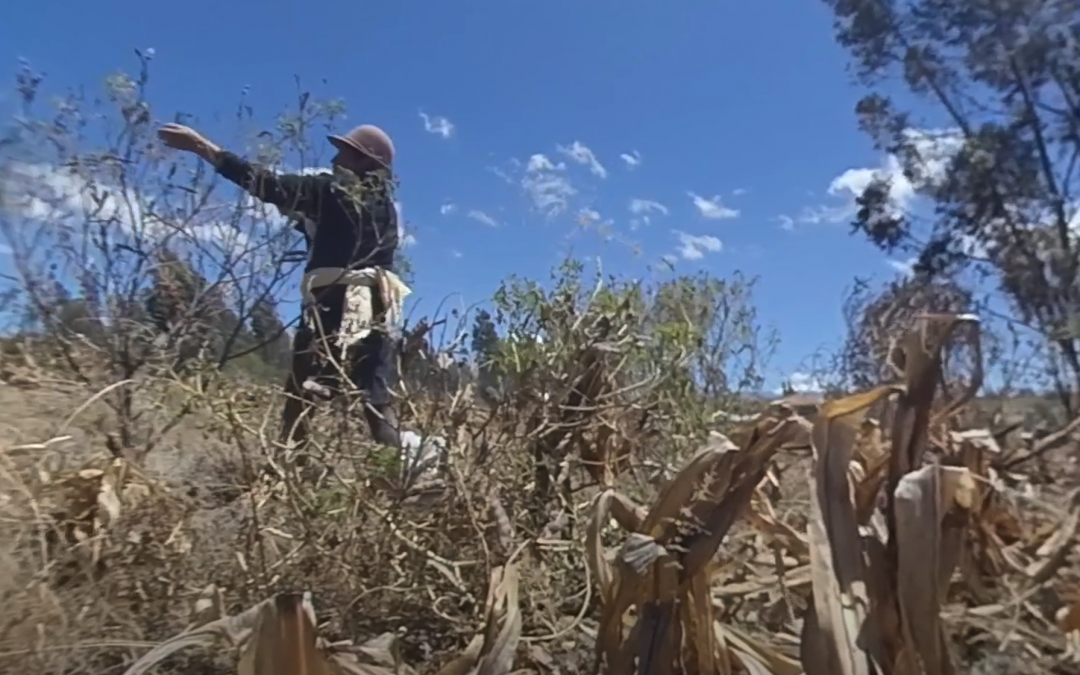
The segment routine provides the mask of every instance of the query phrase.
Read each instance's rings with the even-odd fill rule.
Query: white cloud
[[[920,195],[946,181],[953,160],[964,144],[962,133],[956,129],[908,129],[905,133],[911,145],[911,163],[906,168],[896,156],[886,155],[879,166],[848,169],[835,178],[826,191],[833,202],[806,208],[797,220],[802,223],[841,223],[852,220],[858,209],[857,200],[874,179],[886,179],[889,185],[887,208],[891,216],[907,215],[919,205]],[[1012,220],[1021,227],[1038,227],[1054,222],[1056,216],[1048,211],[1043,213],[1014,209]],[[960,249],[972,257],[985,259],[988,253],[981,242],[962,234],[959,239]],[[1080,236],[1080,204],[1072,204],[1069,225],[1075,235]],[[903,274],[911,274],[912,260],[886,260],[887,264]],[[1000,223],[989,223],[991,229]]]
[[[496,227],[500,226],[500,222],[492,216],[481,210],[474,209],[467,212],[467,217],[490,227]]]
[[[795,228],[795,223],[794,219],[789,216],[783,215],[777,217],[777,221],[778,221],[781,229],[788,231],[793,231]]]
[[[788,378],[787,383],[793,392],[811,394],[823,392],[824,388],[821,382],[817,378],[810,374],[801,372],[795,372]]]
[[[108,185],[104,177],[83,175],[77,168],[63,168],[30,164],[11,164],[0,178],[0,208],[27,220],[60,225],[66,223],[98,223],[117,228],[134,237],[153,240],[169,237],[178,238],[211,250],[205,252],[233,256],[251,252],[254,245],[249,233],[224,220],[210,217],[217,209],[232,210],[234,205],[206,206],[201,208],[202,221],[175,224],[146,209],[143,196],[127,193],[119,187]]]
[[[457,259],[459,259],[463,257],[463,253],[460,251],[455,249],[451,249],[450,252],[451,256]]]
[[[690,260],[695,260],[700,259],[708,252],[718,252],[722,250],[722,242],[716,237],[709,235],[691,235],[687,233],[679,231],[675,231],[679,241],[678,253],[683,259]]]
[[[584,208],[579,211],[579,223],[586,225],[597,223],[602,221],[602,217],[600,213],[594,209],[590,208]]]
[[[566,166],[562,163],[555,164],[545,155],[541,153],[531,155],[526,166],[526,172],[532,172],[564,170]]]
[[[635,150],[629,153],[624,153],[620,154],[620,158],[629,169],[633,169],[641,165],[642,161],[642,157],[638,151]]]
[[[449,215],[453,213],[457,210],[457,205],[451,202],[447,202],[442,204],[440,208],[440,213],[443,215]]]
[[[406,231],[406,222],[403,215],[403,207],[401,202],[394,200],[394,206],[397,213],[398,232],[399,244],[401,248],[411,247],[417,243],[416,237]]]
[[[558,150],[572,160],[580,165],[587,166],[591,173],[603,179],[607,177],[608,173],[606,168],[600,163],[591,149],[578,141],[574,141],[570,146],[557,146]]]
[[[728,219],[737,217],[741,214],[738,210],[727,207],[723,205],[719,196],[715,196],[711,198],[706,198],[691,192],[687,192],[702,217],[709,219]]]
[[[744,188],[737,188],[732,191],[732,195],[735,196],[740,196],[745,194],[749,191],[748,190]]]
[[[565,174],[566,164],[552,162],[545,154],[538,153],[531,156],[526,163],[520,183],[536,210],[548,216],[558,215],[566,211],[570,199],[578,192]]]
[[[419,115],[423,122],[425,130],[429,133],[439,136],[444,139],[448,139],[454,134],[456,127],[448,118],[441,116],[431,116],[421,111]]]
[[[905,132],[913,147],[915,159],[913,177],[908,178],[898,157],[887,155],[879,166],[848,169],[832,180],[826,191],[833,203],[808,207],[798,218],[799,222],[810,224],[827,223],[840,223],[851,220],[856,214],[858,206],[856,201],[873,181],[883,179],[889,180],[889,205],[896,215],[907,212],[916,200],[920,191],[939,183],[946,175],[953,157],[962,148],[963,139],[959,131],[954,129],[921,130],[911,129]]]
[[[888,259],[886,262],[891,268],[904,275],[912,275],[914,265],[918,260],[913,257],[905,260]]]

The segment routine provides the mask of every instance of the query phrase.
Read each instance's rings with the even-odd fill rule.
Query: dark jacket
[[[343,176],[339,174],[296,174],[280,175],[259,167],[232,153],[223,152],[217,172],[265,203],[273,204],[287,217],[303,216],[316,224],[315,237],[308,241],[309,255],[305,271],[325,267],[338,267],[356,269],[374,266],[393,271],[395,254],[398,244],[397,212],[394,206],[388,177],[381,171],[361,176]]]

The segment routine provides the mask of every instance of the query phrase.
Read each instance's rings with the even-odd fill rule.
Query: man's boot
[[[401,448],[400,438],[398,430],[398,421],[391,405],[387,404],[381,405],[365,404],[364,409],[364,414],[373,438],[379,444],[395,448]]]

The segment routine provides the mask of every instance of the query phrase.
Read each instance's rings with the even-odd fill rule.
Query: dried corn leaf
[[[1050,580],[1065,563],[1070,553],[1073,549],[1073,545],[1080,531],[1080,504],[1074,504],[1073,508],[1065,520],[1039,548],[1035,553],[1041,559],[1028,566],[1026,571],[1033,585],[1038,585]]]
[[[174,653],[190,647],[238,649],[249,639],[264,609],[268,607],[273,608],[275,600],[272,598],[236,616],[227,616],[219,620],[210,622],[192,630],[180,634],[158,645],[126,669],[123,675],[144,675]]]
[[[1002,455],[1002,450],[995,435],[988,429],[981,428],[958,431],[950,431],[949,436],[950,440],[959,445],[969,445],[979,450],[997,455]]]
[[[436,675],[505,675],[510,672],[521,633],[522,621],[519,603],[519,579],[516,566],[511,565],[504,568],[495,568],[491,574],[486,605],[486,619],[484,632],[473,639],[463,653],[438,670]]]
[[[1080,601],[1078,601],[1060,609],[1057,614],[1058,627],[1066,634],[1073,633],[1080,633]]]
[[[629,534],[615,561],[612,575],[614,590],[602,608],[597,644],[597,668],[610,673],[647,673],[661,675],[674,672],[677,662],[699,673],[734,673],[757,669],[768,674],[771,656],[762,657],[750,650],[742,655],[728,650],[715,628],[710,582],[712,575],[711,559],[734,521],[744,512],[765,475],[768,462],[780,446],[807,432],[808,423],[787,413],[782,419],[771,417],[761,420],[748,436],[743,449],[732,448],[729,444],[711,444],[698,453],[673,479],[637,531]],[[598,544],[599,521],[606,518],[605,510],[615,502],[613,496],[603,496],[594,502],[589,560],[605,560]],[[639,611],[629,636],[624,639],[624,614],[634,604]],[[708,481],[695,501],[699,481],[707,475]]]
[[[607,595],[608,600],[601,608],[596,646],[596,669],[606,668],[610,673],[626,673],[635,656],[635,650],[644,651],[647,661],[659,663],[654,657],[660,647],[651,643],[655,639],[666,639],[666,627],[658,636],[655,631],[661,628],[659,614],[662,610],[654,604],[660,597],[669,597],[672,592],[661,593],[658,580],[647,573],[662,560],[672,561],[662,543],[675,534],[679,516],[692,498],[699,480],[717,465],[729,451],[727,447],[710,445],[699,451],[681,471],[668,483],[642,523],[638,532],[631,533],[616,558],[613,591]],[[628,640],[623,637],[623,617],[627,610],[636,603],[639,608],[639,617]],[[607,501],[597,500],[593,506],[593,521],[600,520],[599,510],[608,505]]]
[[[330,645],[317,636],[315,618],[309,594],[280,594],[236,616],[227,616],[185,632],[160,644],[130,666],[122,675],[145,675],[174,653],[192,647],[240,651],[237,675],[413,675],[414,671],[402,662],[396,636],[386,633],[356,648],[344,643]],[[520,637],[522,619],[518,602],[518,577],[513,567],[493,571],[485,633],[478,636],[463,655],[439,671],[440,675],[506,675],[511,671],[513,657]]]
[[[477,675],[507,675],[512,669],[515,652],[521,635],[522,621],[518,595],[519,589],[517,568],[512,565],[497,571],[499,580],[495,586],[495,601],[493,609],[489,614],[487,635],[495,634],[492,640],[486,641],[481,652],[482,656],[477,667],[473,672]],[[497,628],[497,634],[492,630]]]
[[[203,589],[194,603],[191,613],[191,622],[188,627],[188,631],[212,621],[217,621],[226,616],[224,598],[221,589],[214,584],[210,584]]]
[[[787,523],[777,520],[773,514],[764,514],[751,511],[747,516],[752,526],[765,537],[766,541],[779,546],[785,551],[796,557],[805,559],[809,552],[806,536],[802,533],[797,531]]]
[[[964,391],[955,398],[947,402],[941,411],[932,415],[935,393],[940,383],[944,348],[958,327],[964,324],[978,324],[978,318],[972,315],[926,315],[919,329],[906,333],[893,353],[895,368],[902,374],[905,386],[900,389],[891,434],[892,445],[889,460],[887,495],[890,501],[887,510],[892,511],[896,485],[902,477],[919,467],[928,444],[928,430],[931,420],[942,421],[947,419],[972,398],[982,383],[983,369],[979,333],[975,331],[972,340],[976,355],[974,365],[975,369]]]
[[[626,531],[637,532],[646,516],[643,510],[626,497],[612,489],[607,489],[596,496],[590,509],[590,516],[586,529],[585,547],[588,563],[600,590],[601,603],[608,603],[612,601],[615,592],[614,571],[606,556],[602,546],[601,535],[610,518],[614,518]]]
[[[870,651],[877,637],[863,633],[873,626],[867,622],[870,609],[859,529],[848,472],[859,430],[869,408],[895,391],[894,387],[880,387],[872,391],[825,403],[814,425],[812,439],[814,458],[812,469],[813,484],[808,532],[814,594],[815,619],[804,624],[803,639],[808,642],[803,653],[806,675],[869,675],[872,671]]]
[[[748,447],[741,452],[730,454],[729,470],[724,474],[715,476],[705,493],[710,497],[697,501],[690,509],[692,522],[701,524],[699,528],[679,543],[688,550],[682,558],[684,580],[701,572],[713,557],[720,544],[736,520],[746,509],[756,488],[762,480],[768,463],[781,446],[804,434],[808,425],[802,418],[793,417],[781,420],[769,419],[759,426],[759,432],[753,436]]]
[[[329,659],[318,647],[314,615],[309,599],[299,594],[278,594],[271,603],[264,604],[257,618],[253,632],[242,653],[238,667],[238,675],[331,675]]]
[[[437,671],[435,675],[467,675],[474,667],[479,660],[484,647],[485,637],[482,633],[472,639],[466,649],[459,655],[453,659]]]
[[[690,461],[665,487],[654,505],[649,512],[640,531],[661,542],[674,533],[671,524],[692,498],[699,480],[710,472],[731,450],[725,445],[710,445],[700,450]]]
[[[716,658],[725,659],[726,654],[718,654],[714,647],[712,610],[713,605],[709,587],[709,579],[703,574],[692,578],[686,602],[681,603],[681,618],[685,634],[684,650],[681,656],[684,663],[693,664],[697,673],[714,673],[716,669]],[[726,664],[721,672],[730,672],[730,667]]]
[[[803,669],[799,662],[782,653],[776,648],[750,636],[736,626],[722,626],[717,623],[717,630],[725,633],[726,640],[731,646],[732,652],[739,660],[747,670],[753,671],[751,664],[759,666],[762,672],[772,675],[801,675]]]
[[[333,675],[414,675],[414,671],[403,662],[398,636],[392,633],[385,633],[357,647],[350,647],[331,645],[331,662]]]
[[[947,639],[940,617],[940,608],[948,589],[949,580],[956,565],[961,545],[961,530],[957,527],[944,527],[946,513],[955,506],[965,510],[971,507],[977,493],[975,479],[966,468],[931,465],[903,477],[898,484],[895,497],[898,560],[897,573],[897,594],[906,632],[910,637],[911,645],[921,658],[926,675],[947,675],[954,672],[947,646]]]
[[[638,630],[633,640],[627,642],[624,647],[621,662],[626,663],[625,659],[633,653],[637,659],[637,672],[641,675],[669,675],[674,672],[674,666],[682,641],[682,626],[678,619],[677,609],[678,605],[679,571],[677,564],[672,556],[665,556],[653,568],[652,583],[648,587],[647,595],[639,605]]]

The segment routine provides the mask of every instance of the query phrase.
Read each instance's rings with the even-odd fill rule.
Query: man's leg
[[[389,386],[390,376],[391,341],[386,333],[380,330],[374,330],[353,346],[350,372],[352,383],[365,394],[364,414],[373,438],[380,444],[396,448],[401,448],[397,418],[391,405],[392,399]]]
[[[294,338],[292,368],[285,385],[287,399],[283,410],[281,435],[283,443],[288,444],[290,440],[299,445],[306,443],[309,433],[309,418],[315,395],[322,395],[328,375],[336,373],[336,366],[328,362],[328,355],[336,351],[335,335],[340,327],[344,300],[344,290],[340,286],[320,289],[314,306],[304,308],[303,321]]]
[[[300,446],[306,443],[309,432],[309,410],[313,404],[310,393],[303,387],[303,383],[314,374],[315,356],[312,352],[313,342],[310,330],[305,326],[301,326],[294,337],[291,369],[284,386],[286,397],[282,415],[281,442],[287,446],[292,442]]]

